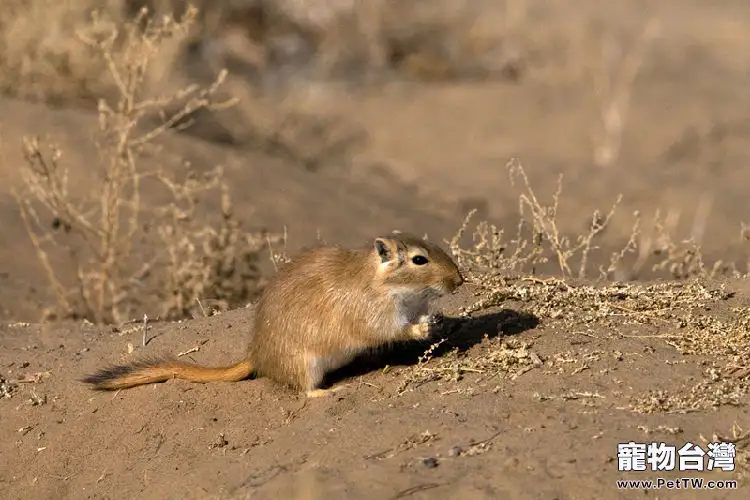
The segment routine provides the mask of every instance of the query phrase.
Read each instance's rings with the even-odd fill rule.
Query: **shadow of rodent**
[[[506,336],[515,335],[534,328],[539,324],[539,318],[532,314],[507,309],[503,309],[498,312],[467,318],[459,318],[440,316],[431,340],[400,343],[375,350],[359,356],[346,366],[328,374],[323,385],[329,387],[350,378],[363,375],[388,366],[408,366],[417,364],[420,357],[434,344],[445,338],[430,354],[432,358],[438,358],[455,349],[463,352],[482,342],[485,336],[490,339],[501,335]]]

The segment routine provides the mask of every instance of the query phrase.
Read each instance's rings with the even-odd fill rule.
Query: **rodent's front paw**
[[[431,326],[427,323],[418,323],[410,325],[409,331],[412,338],[418,340],[424,340],[430,337]]]
[[[417,340],[425,340],[429,338],[434,329],[440,323],[440,318],[434,315],[424,315],[419,318],[419,323],[411,325],[410,330],[411,336]]]

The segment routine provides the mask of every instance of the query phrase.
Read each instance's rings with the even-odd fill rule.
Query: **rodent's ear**
[[[376,238],[374,244],[375,249],[377,252],[381,260],[381,263],[385,263],[391,261],[393,258],[393,251],[392,246],[389,241],[382,238]]]

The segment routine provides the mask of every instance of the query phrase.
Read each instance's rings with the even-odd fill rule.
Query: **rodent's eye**
[[[416,265],[420,265],[420,266],[425,264],[429,261],[428,260],[427,258],[421,255],[417,255],[412,258],[412,262]]]

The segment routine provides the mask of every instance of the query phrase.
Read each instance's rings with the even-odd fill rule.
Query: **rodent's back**
[[[336,352],[354,352],[378,343],[378,337],[395,327],[395,306],[387,294],[373,287],[373,279],[377,265],[369,252],[363,249],[353,250],[336,247],[320,247],[302,253],[281,268],[267,285],[256,306],[255,325],[248,354],[253,361],[259,374],[267,373],[290,372],[298,369],[299,357],[311,353],[326,355]]]

